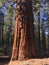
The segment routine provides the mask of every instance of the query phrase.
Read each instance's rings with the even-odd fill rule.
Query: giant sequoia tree
[[[16,11],[16,19],[14,31],[14,39],[13,48],[11,60],[17,60],[15,59],[21,60],[35,57],[36,56],[35,53],[35,49],[34,36],[34,30],[33,26],[34,28],[33,24],[34,20],[33,21],[32,7],[32,1],[30,0],[17,0]]]

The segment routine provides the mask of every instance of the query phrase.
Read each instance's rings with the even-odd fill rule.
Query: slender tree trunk
[[[38,54],[39,58],[41,54],[40,48],[41,50],[40,41],[40,11],[38,14]]]
[[[10,59],[15,60],[17,60],[15,59],[21,60],[35,57],[35,47],[34,38],[34,34],[33,23],[34,21],[32,15],[33,17],[32,12],[32,1],[30,0],[17,0],[16,13],[16,22],[15,26],[14,39],[13,47],[12,58]]]

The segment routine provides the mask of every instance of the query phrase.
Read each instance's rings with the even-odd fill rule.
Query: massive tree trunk
[[[33,24],[34,20],[33,21],[32,7],[32,1],[30,0],[17,0],[16,13],[16,20],[15,25],[14,38],[13,49],[12,54],[12,58],[10,59],[15,60],[17,60],[15,59],[21,60],[35,57],[35,49],[34,36],[34,30],[33,26],[34,28]]]

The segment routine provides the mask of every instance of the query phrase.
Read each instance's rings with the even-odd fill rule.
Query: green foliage
[[[1,0],[0,1],[0,8],[2,6],[7,2],[9,1],[7,0],[3,0],[5,1]],[[17,0],[10,0],[10,3],[12,3],[16,1]]]
[[[3,39],[2,41],[0,38],[0,42],[1,44],[3,40],[3,42],[4,43],[0,45],[2,46],[0,46],[3,50],[4,52],[3,53],[11,55],[11,52],[13,43],[13,39],[14,27],[15,19],[16,13],[15,15],[16,9],[11,5],[9,6],[7,6],[6,9],[6,16],[4,18],[4,28],[3,35]],[[3,0],[5,1],[1,0],[0,1],[0,7],[2,8],[3,5],[7,3],[8,0]],[[10,0],[10,4],[14,3],[16,0]],[[5,51],[5,46],[7,51],[6,53]],[[2,51],[2,50],[1,49],[1,51]],[[8,54],[8,52],[9,52],[9,53]]]
[[[39,12],[40,11],[41,3],[40,5],[41,1],[42,0],[35,0],[31,1],[33,2],[33,9],[35,12]]]
[[[7,16],[5,17],[6,21],[5,19],[4,31],[4,35],[6,35],[6,46],[8,47],[9,45],[8,51],[11,47],[12,48],[13,39],[14,27],[15,17],[14,10],[12,6],[10,6],[7,10],[6,14],[7,12]],[[10,51],[11,51],[11,50],[10,49]]]

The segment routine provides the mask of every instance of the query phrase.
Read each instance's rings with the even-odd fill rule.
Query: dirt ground
[[[8,65],[49,65],[49,58],[45,58],[43,59],[32,59],[21,61],[10,61]]]

